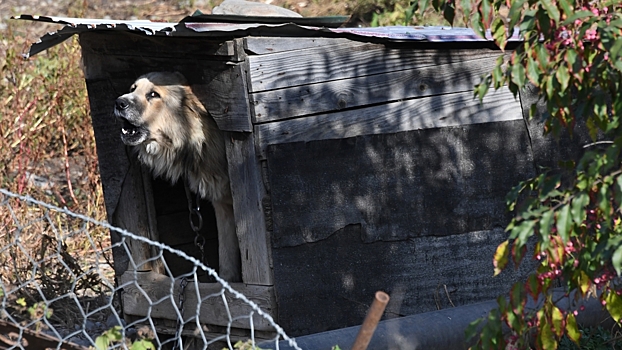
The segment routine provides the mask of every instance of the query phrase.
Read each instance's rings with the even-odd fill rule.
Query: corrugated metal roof
[[[469,28],[409,26],[396,26],[365,28],[330,28],[321,24],[326,23],[335,24],[324,17],[314,18],[268,17],[264,18],[252,17],[253,21],[248,23],[249,17],[226,15],[210,15],[190,16],[177,23],[154,22],[147,20],[119,20],[21,15],[13,18],[24,20],[61,24],[66,26],[56,32],[51,32],[46,34],[33,44],[25,56],[29,57],[60,43],[74,35],[87,31],[117,31],[134,32],[146,35],[179,36],[241,37],[250,35],[259,36],[287,36],[316,37],[320,36],[366,38],[374,38],[395,41],[461,42],[468,41],[485,41]],[[515,30],[512,40],[518,40],[518,30]]]

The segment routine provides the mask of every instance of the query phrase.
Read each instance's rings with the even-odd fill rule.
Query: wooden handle
[[[369,343],[374,333],[378,323],[390,299],[389,295],[381,291],[375,293],[375,298],[369,309],[365,319],[352,347],[352,350],[366,350]]]

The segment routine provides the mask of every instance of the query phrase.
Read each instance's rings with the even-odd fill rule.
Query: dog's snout
[[[116,100],[115,105],[116,109],[119,110],[124,110],[128,108],[130,104],[129,103],[127,100],[121,97],[120,97]]]

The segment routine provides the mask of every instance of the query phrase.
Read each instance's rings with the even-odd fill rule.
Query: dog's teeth
[[[122,132],[124,135],[128,134],[128,130],[124,128],[122,128]]]

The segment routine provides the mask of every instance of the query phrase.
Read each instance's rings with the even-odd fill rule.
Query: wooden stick
[[[375,298],[369,309],[365,319],[352,347],[352,350],[366,350],[369,343],[374,333],[380,319],[390,298],[389,295],[381,291],[375,293]]]

